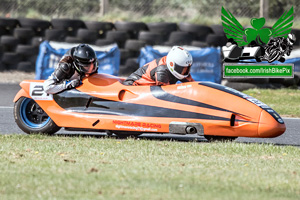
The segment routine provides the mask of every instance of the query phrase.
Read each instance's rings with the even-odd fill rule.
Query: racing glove
[[[70,81],[66,81],[66,89],[69,89],[77,87],[81,85],[82,84],[80,80],[76,79]]]

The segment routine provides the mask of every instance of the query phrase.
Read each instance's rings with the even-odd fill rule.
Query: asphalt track
[[[13,112],[13,99],[16,94],[21,87],[17,84],[0,84],[0,134],[25,134],[18,127],[14,121]],[[234,141],[236,142],[253,143],[269,143],[279,145],[285,145],[300,146],[300,118],[283,118],[285,122],[287,128],[286,132],[282,135],[278,137],[274,138],[245,138],[241,137]],[[162,140],[167,140],[183,141],[188,141],[207,142],[203,137],[195,135],[188,135],[160,134],[144,134],[138,137],[141,139]],[[90,135],[98,137],[102,137],[107,135],[105,133],[83,132],[72,132],[62,129],[57,133],[60,135],[77,136],[78,134],[83,135]]]

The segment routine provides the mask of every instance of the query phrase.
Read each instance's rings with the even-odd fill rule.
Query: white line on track
[[[282,119],[291,119],[294,120],[292,119],[299,120],[300,118],[287,117],[282,117]]]
[[[15,107],[4,106],[0,106],[0,109],[13,109]]]

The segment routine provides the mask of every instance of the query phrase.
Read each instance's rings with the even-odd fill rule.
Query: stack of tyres
[[[165,45],[169,46],[180,45],[189,45],[203,48],[206,47],[215,47],[224,46],[227,41],[222,24],[206,25],[193,24],[184,22],[180,23],[161,22],[151,23],[118,21],[114,23],[99,21],[84,21],[76,19],[53,19],[50,21],[37,19],[21,18],[17,19],[9,18],[0,18],[0,71],[7,70],[18,70],[31,72],[35,70],[35,64],[38,53],[39,46],[44,40],[51,41],[75,43],[85,43],[100,46],[106,46],[114,43],[117,44],[120,50],[120,67],[119,76],[127,76],[137,69],[139,65],[137,61],[141,49],[147,45]],[[258,79],[227,79],[228,86],[238,88],[232,85],[237,85],[240,89],[263,86],[272,84],[272,87],[292,86],[299,84],[299,74],[296,74],[295,79]],[[293,29],[292,32],[300,39],[300,29]],[[295,46],[300,46],[300,40],[297,38]]]
[[[4,18],[0,18],[0,59],[1,57],[0,66],[0,71],[2,71],[9,70],[9,69],[11,66],[11,62],[15,62],[14,61],[10,61],[11,58],[15,56],[10,54],[14,53],[13,52],[16,46],[17,46],[18,40],[13,37],[13,32],[15,28],[19,26],[19,21],[16,19]]]
[[[33,72],[35,69],[35,64],[36,58],[38,53],[39,45],[42,42],[45,35],[45,31],[51,27],[51,23],[49,21],[34,19],[26,18],[14,19],[4,18],[0,18],[0,30],[5,30],[4,35],[2,31],[0,41],[3,52],[1,59],[0,66],[0,70],[18,70],[28,72]]]

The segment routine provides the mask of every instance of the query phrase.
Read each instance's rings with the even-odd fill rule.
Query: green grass
[[[299,199],[300,193],[300,149],[296,147],[265,144],[222,143],[187,142],[136,140],[132,139],[122,140],[107,138],[57,137],[50,137],[38,135],[0,135],[0,199],[131,199],[242,199]]]
[[[300,90],[294,89],[278,89],[274,90],[270,89],[250,89],[242,92],[245,93],[253,97],[254,97],[263,102],[272,108],[282,116],[289,117],[300,117]]]

